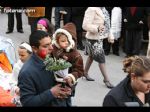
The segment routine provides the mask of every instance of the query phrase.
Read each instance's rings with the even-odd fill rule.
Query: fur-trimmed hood
[[[72,23],[68,23],[62,28],[57,29],[53,35],[53,44],[58,48],[60,48],[59,44],[57,42],[56,35],[59,33],[61,33],[65,34],[68,38],[70,45],[67,47],[66,52],[69,52],[70,50],[75,48],[76,46],[77,37],[76,36],[76,28],[75,24]]]

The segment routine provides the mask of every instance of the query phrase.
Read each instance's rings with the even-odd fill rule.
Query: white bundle
[[[65,68],[67,69],[55,71],[54,73],[63,78],[67,77],[68,75],[68,68]]]
[[[9,84],[12,73],[8,73],[4,72],[4,71],[0,66],[0,86],[3,87],[4,90],[10,90],[11,89],[10,84]]]
[[[64,80],[63,79],[68,76],[68,70],[69,70],[69,68],[67,68],[63,70],[58,70],[58,71],[56,71],[54,73],[55,74],[55,78],[57,82],[64,82]],[[60,76],[58,77],[58,76]],[[59,78],[59,77],[61,77]]]

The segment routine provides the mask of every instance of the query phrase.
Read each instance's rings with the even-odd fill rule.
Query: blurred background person
[[[84,50],[83,39],[83,30],[82,26],[85,10],[88,8],[86,7],[72,7],[71,10],[71,21],[76,25],[77,35],[77,49],[82,50]]]
[[[54,10],[55,16],[55,30],[59,29],[61,26],[61,22],[60,24],[61,20],[63,20],[63,16],[67,14],[67,13],[64,9],[64,7],[55,7],[55,12]]]
[[[143,38],[143,32],[144,16],[144,8],[142,7],[126,7],[124,16],[125,28],[126,32],[125,43],[125,47],[126,57],[132,56],[134,55],[138,55],[140,54],[141,46],[141,41]]]
[[[45,17],[43,18],[47,18],[51,24],[52,12],[52,8],[54,7],[45,7]]]
[[[21,106],[20,99],[20,90],[18,86],[17,87],[18,80],[18,76],[21,69],[24,63],[29,59],[32,52],[32,48],[31,47],[28,43],[24,42],[23,42],[19,45],[18,52],[19,56],[19,60],[15,64],[13,68],[13,70],[10,83],[11,89],[11,95],[14,96],[13,101],[14,104],[16,104],[16,106]]]
[[[14,10],[15,12],[12,11],[8,12],[8,28],[6,32],[6,34],[12,33],[14,29],[14,14],[16,17],[16,25],[17,23],[16,27],[18,32],[21,33],[25,33],[23,32],[22,21],[22,12],[16,11],[19,10],[24,9],[21,7],[5,7],[5,10]]]
[[[104,47],[105,55],[109,55],[111,49],[112,47],[113,54],[117,56],[119,56],[119,41],[120,41],[119,39],[121,35],[121,29],[122,23],[121,25],[122,21],[122,11],[120,7],[110,7],[112,8],[108,8],[110,9],[110,13],[111,27],[111,33],[113,34],[114,38],[114,43],[112,44],[108,42],[108,39],[104,39]]]
[[[47,18],[42,18],[38,20],[37,25],[37,30],[42,30],[48,32],[51,37],[54,32],[54,25],[51,23],[50,22]]]
[[[71,7],[55,7],[55,13],[54,11],[55,15],[55,30],[58,30],[56,29],[61,28],[61,25],[65,25],[66,23],[71,22]]]
[[[27,12],[26,14],[28,18],[28,24],[30,25],[31,29],[31,33],[36,30],[37,21],[42,18],[45,17],[45,7],[27,7],[25,8],[32,11]]]

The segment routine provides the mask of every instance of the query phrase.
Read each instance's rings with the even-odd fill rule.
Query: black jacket
[[[130,83],[130,79],[128,75],[124,80],[119,83],[116,87],[111,90],[110,91],[105,97],[103,102],[103,106],[107,106],[118,107],[116,106],[124,107],[125,105],[125,103],[130,102],[138,102],[140,106],[143,106],[143,104],[135,94],[132,89]],[[146,100],[146,103],[149,103],[150,105],[150,93],[149,93],[145,95],[146,99],[145,97]]]
[[[54,97],[50,91],[50,90],[56,83],[54,77],[53,72],[45,70],[45,66],[42,60],[38,58],[34,53],[29,60],[24,64],[19,74],[18,83],[18,85],[20,89],[20,99],[23,106],[67,106],[67,104],[66,102],[70,101],[70,99],[64,100],[59,100]]]
[[[83,31],[82,26],[84,15],[87,8],[88,7],[72,7],[72,8],[71,12],[72,10],[71,15],[71,20],[76,26],[77,31],[82,32]]]
[[[141,30],[143,26],[142,24],[139,24],[139,21],[143,21],[144,23],[144,17],[146,13],[145,12],[144,8],[142,7],[137,7],[137,9],[134,15],[132,16],[131,14],[130,7],[126,7],[125,10],[124,15],[123,13],[123,17],[125,20],[126,18],[128,22],[125,23],[125,28],[128,30]]]

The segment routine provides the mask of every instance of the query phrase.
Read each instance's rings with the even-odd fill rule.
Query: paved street
[[[73,105],[76,106],[101,106],[103,101],[104,96],[108,93],[110,89],[106,88],[106,87],[103,82],[103,78],[101,73],[96,62],[94,62],[91,67],[89,71],[89,75],[96,80],[91,82],[85,80],[85,78],[80,78],[78,84],[76,88],[76,93],[74,98],[73,96]],[[11,38],[13,41],[15,45],[15,46],[17,50],[17,47],[21,42],[26,41],[28,42],[29,37],[30,33],[30,26],[28,25],[28,21],[26,16],[27,15],[23,14],[23,25],[24,33],[22,34],[17,32],[16,27],[15,25],[14,32],[10,34],[5,34],[5,33],[7,29],[7,14],[0,14],[0,20],[1,24],[0,29],[0,36],[4,36],[7,38]],[[122,68],[122,61],[125,55],[121,49],[120,54],[122,56],[116,56],[111,54],[108,56],[106,56],[106,65],[110,80],[115,85],[119,83],[126,75],[123,71]],[[87,56],[85,56],[83,51],[80,51],[80,52],[83,57],[84,63],[84,65],[87,58]]]

